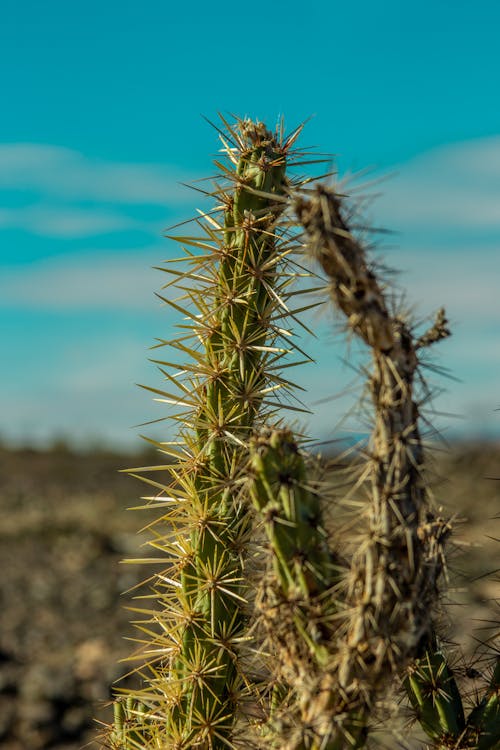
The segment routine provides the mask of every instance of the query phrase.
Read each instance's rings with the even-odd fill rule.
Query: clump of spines
[[[137,623],[145,635],[140,653],[145,665],[136,670],[146,686],[132,693],[141,703],[142,723],[122,724],[119,735],[113,734],[111,744],[121,750],[129,750],[142,742],[142,747],[211,749],[233,747],[234,725],[241,697],[250,687],[239,667],[238,648],[245,635],[246,600],[244,567],[250,524],[242,497],[248,440],[256,425],[277,408],[269,396],[289,385],[279,374],[279,361],[293,348],[288,331],[277,321],[288,313],[286,302],[292,274],[287,268],[294,245],[277,227],[290,187],[284,172],[299,128],[287,138],[267,130],[262,124],[238,120],[222,139],[229,165],[218,164],[224,184],[217,184],[213,194],[219,202],[218,211],[203,215],[198,223],[204,236],[174,238],[185,247],[195,247],[198,252],[186,251],[187,271],[174,270],[173,286],[181,291],[178,299],[164,298],[166,303],[187,318],[180,339],[161,343],[191,359],[172,375],[172,362],[156,360],[175,392],[150,388],[161,400],[187,408],[173,417],[180,425],[180,439],[174,444],[157,444],[176,464],[155,468],[171,475],[167,482],[145,479],[159,491],[150,504],[168,509],[150,528],[153,534],[152,546],[160,552],[169,568],[156,575],[152,593],[157,609],[134,608],[148,618]],[[140,476],[143,470],[131,470]]]

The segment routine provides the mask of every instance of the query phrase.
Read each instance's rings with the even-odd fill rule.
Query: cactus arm
[[[117,699],[113,705],[114,719],[112,732],[110,736],[110,742],[112,750],[141,750],[144,746],[144,717],[147,712],[146,706],[139,701],[134,700],[130,695],[125,699]]]
[[[351,611],[346,617],[347,635],[339,645],[338,683],[363,710],[370,706],[393,671],[402,671],[417,654],[421,642],[432,627],[431,615],[437,598],[437,582],[442,568],[443,544],[450,527],[441,519],[435,519],[430,512],[426,482],[423,472],[424,458],[419,429],[419,410],[414,384],[419,368],[419,350],[449,336],[444,311],[439,311],[434,324],[425,335],[417,339],[402,315],[394,314],[387,300],[384,287],[369,262],[364,248],[351,231],[345,219],[341,200],[334,190],[318,185],[312,196],[297,197],[295,205],[297,216],[304,229],[305,252],[319,264],[327,279],[331,300],[347,320],[347,327],[371,349],[373,370],[368,385],[373,407],[374,421],[366,466],[362,467],[360,485],[366,489],[366,531],[360,536],[358,552],[353,556],[346,602]],[[462,725],[458,705],[450,706],[442,694],[432,706],[415,674],[406,680],[412,697],[432,732],[438,722],[453,730]]]
[[[433,742],[433,746],[442,750],[449,748],[456,750],[493,750],[499,746],[500,740],[500,659],[498,659],[489,685],[482,699],[465,720],[462,701],[458,687],[444,655],[434,639],[424,657],[417,660],[410,670],[404,682],[408,697],[415,711],[417,719],[426,733]]]
[[[468,718],[467,722],[466,737],[470,747],[474,741],[477,750],[494,750],[500,746],[500,657],[497,657],[495,668],[489,685],[479,705],[474,708]]]
[[[267,647],[271,651],[272,671],[277,681],[277,687],[287,699],[285,707],[275,705],[271,714],[271,725],[281,719],[280,731],[276,747],[292,750],[340,750],[345,747],[356,748],[363,746],[366,718],[358,706],[352,711],[339,694],[334,661],[336,630],[334,624],[337,611],[334,590],[339,585],[341,566],[327,545],[327,536],[323,526],[320,498],[308,482],[304,459],[291,432],[283,429],[260,432],[250,443],[250,496],[265,530],[272,555],[274,578],[260,605],[263,624],[267,634]],[[297,730],[286,731],[287,722],[306,728],[303,733]]]
[[[326,534],[321,523],[321,511],[319,496],[307,487],[304,460],[300,454],[292,433],[286,430],[274,430],[268,434],[264,433],[253,441],[250,447],[252,479],[250,490],[252,501],[264,520],[264,525],[275,560],[275,571],[285,594],[292,595],[298,592],[306,599],[325,591],[334,584],[334,574],[332,558],[326,543]]]
[[[235,647],[220,648],[230,633],[235,641],[241,633],[242,572],[237,558],[231,550],[244,532],[245,522],[230,492],[224,488],[224,480],[231,475],[241,448],[225,437],[229,432],[244,443],[260,406],[259,388],[265,381],[263,355],[250,347],[265,343],[269,336],[269,320],[273,307],[269,299],[263,300],[259,283],[252,271],[261,268],[276,250],[273,225],[272,197],[256,199],[249,190],[261,186],[259,160],[272,159],[280,166],[269,168],[267,179],[269,191],[284,192],[284,158],[265,129],[245,124],[247,141],[238,161],[232,213],[226,212],[226,224],[222,230],[230,245],[224,248],[215,289],[215,308],[210,321],[211,331],[205,342],[206,359],[215,375],[204,387],[204,398],[197,411],[198,439],[194,450],[205,459],[203,468],[195,478],[193,493],[201,501],[213,520],[191,531],[194,561],[183,574],[192,609],[199,614],[192,623],[186,625],[177,669],[188,683],[192,674],[205,669],[203,679],[188,689],[182,719],[201,724],[216,723],[218,737],[228,735],[234,710],[230,696],[236,689],[238,679],[234,662]],[[254,397],[241,404],[240,392],[252,393]]]
[[[404,682],[408,696],[421,726],[431,739],[438,742],[451,741],[458,742],[465,729],[465,720],[463,706],[459,690],[453,674],[442,651],[434,639],[423,658],[419,659],[412,665]]]
[[[369,384],[375,418],[369,451],[370,457],[366,473],[368,477],[368,525],[367,538],[352,566],[352,594],[350,599],[353,615],[340,674],[341,683],[346,686],[356,679],[375,686],[381,676],[390,673],[396,663],[401,669],[415,653],[418,644],[430,626],[430,615],[436,595],[436,582],[441,570],[442,542],[447,532],[447,524],[430,516],[425,480],[422,475],[423,455],[418,425],[419,412],[414,393],[414,379],[419,365],[418,348],[450,335],[443,314],[433,327],[433,335],[417,341],[402,317],[391,313],[383,288],[369,264],[364,249],[351,232],[344,218],[340,198],[333,190],[319,185],[311,198],[298,198],[296,202],[297,215],[304,228],[307,252],[320,264],[327,277],[332,300],[346,318],[349,328],[372,349],[373,372]]]

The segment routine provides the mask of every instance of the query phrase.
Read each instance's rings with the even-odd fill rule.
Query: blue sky
[[[411,8],[405,2],[324,2],[210,6],[206,3],[136,2],[23,2],[4,0],[0,33],[0,67],[3,105],[0,123],[0,322],[4,352],[0,374],[2,401],[1,435],[10,441],[42,443],[62,434],[78,444],[98,440],[118,446],[139,444],[133,424],[162,416],[161,407],[133,385],[135,381],[161,387],[160,375],[147,363],[148,349],[156,336],[168,336],[175,321],[152,296],[164,280],[150,267],[179,252],[161,235],[164,228],[208,206],[180,184],[212,173],[211,160],[220,145],[202,115],[215,119],[219,111],[262,119],[272,127],[282,113],[290,128],[312,115],[300,142],[336,155],[341,175],[370,167],[370,176],[387,178],[370,190],[381,193],[368,212],[373,223],[396,230],[380,250],[389,264],[403,270],[399,280],[423,317],[444,302],[455,333],[436,356],[436,363],[448,366],[461,382],[433,380],[448,391],[436,400],[436,410],[462,414],[462,420],[438,419],[439,426],[453,434],[500,436],[500,343],[500,112],[497,95],[500,66],[497,49],[500,8],[498,2],[422,2]],[[353,377],[342,361],[347,349],[325,315],[314,322],[319,340],[308,344],[318,363],[297,376],[310,393],[309,403],[339,392]],[[314,408],[306,429],[320,438],[337,436],[334,426],[350,401],[345,398]]]

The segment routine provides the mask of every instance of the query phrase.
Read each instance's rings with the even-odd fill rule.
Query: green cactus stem
[[[447,662],[446,657],[433,637],[424,656],[416,661],[410,668],[404,682],[407,694],[417,719],[437,750],[494,750],[500,746],[500,658],[498,658],[489,684],[486,688],[482,698],[465,720],[462,697],[452,671]]]
[[[452,671],[448,665],[445,655],[434,638],[423,658],[419,659],[410,667],[408,675],[405,679],[405,686],[408,696],[416,714],[417,719],[428,736],[442,745],[450,739],[455,744],[464,731],[465,727],[465,717],[460,693]]]
[[[158,492],[151,504],[168,509],[152,526],[152,546],[162,554],[168,568],[157,576],[152,596],[159,605],[157,610],[137,609],[149,618],[137,624],[144,633],[142,653],[146,663],[138,671],[146,686],[133,694],[149,707],[143,742],[145,748],[159,747],[156,743],[161,736],[161,748],[212,750],[231,748],[234,724],[241,696],[250,687],[239,671],[238,650],[245,631],[246,598],[244,582],[245,552],[250,531],[248,515],[244,512],[242,472],[246,462],[248,440],[255,426],[280,405],[273,396],[290,385],[279,373],[280,359],[294,348],[281,321],[290,311],[287,306],[288,288],[293,277],[288,258],[295,247],[277,226],[287,199],[286,163],[299,129],[286,139],[267,130],[262,124],[238,120],[222,139],[230,165],[216,163],[225,184],[216,186],[218,213],[205,214],[199,222],[204,237],[175,237],[186,249],[187,271],[171,270],[174,285],[181,297],[161,296],[171,308],[185,317],[181,338],[159,344],[190,358],[172,375],[172,361],[156,360],[174,391],[151,389],[162,401],[183,406],[185,410],[173,418],[180,426],[179,441],[157,446],[176,461],[173,467],[154,467],[171,475],[170,483],[146,479]]]
[[[466,739],[469,744],[465,747],[477,747],[477,750],[494,750],[500,746],[500,656],[497,656],[496,663],[489,685],[481,701],[472,711],[468,718],[467,723]]]
[[[291,750],[340,750],[344,747],[357,748],[364,743],[365,722],[358,706],[352,706],[338,690],[336,675],[336,644],[338,588],[342,578],[343,567],[329,546],[322,518],[321,497],[307,477],[305,462],[291,431],[283,429],[262,432],[250,443],[250,495],[265,530],[271,551],[274,575],[273,582],[265,588],[259,605],[264,628],[267,633],[266,649],[270,653],[271,670],[279,685],[287,685],[286,700],[276,706],[270,718],[271,724],[280,727],[271,740],[271,746]]]
[[[306,600],[330,589],[335,581],[335,565],[327,543],[327,534],[322,523],[322,513],[318,493],[308,486],[304,459],[300,453],[292,432],[288,430],[276,430],[262,433],[252,441],[250,448],[250,464],[253,477],[251,483],[251,498],[262,518],[274,557],[275,572],[285,596],[293,596],[298,594]]]
[[[147,716],[147,709],[145,705],[131,696],[125,698],[116,700],[113,706],[114,717],[113,728],[109,739],[112,748],[119,750],[126,748],[132,750],[141,750],[144,746],[143,742],[144,736],[144,723]]]

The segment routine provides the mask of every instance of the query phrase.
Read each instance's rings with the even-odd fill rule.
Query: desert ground
[[[73,452],[62,444],[50,450],[0,448],[0,501],[2,514],[0,556],[2,574],[0,588],[0,746],[5,750],[77,750],[83,746],[98,750],[99,723],[111,720],[109,703],[114,687],[131,685],[134,677],[126,676],[132,666],[120,660],[134,652],[132,616],[126,609],[134,593],[123,594],[150,574],[144,567],[120,562],[136,555],[146,538],[137,533],[152,518],[151,511],[127,510],[138,503],[142,490],[141,484],[118,469],[158,462],[154,454],[123,455],[102,451]],[[450,589],[443,608],[448,639],[456,644],[456,668],[462,675],[472,696],[487,664],[472,656],[478,647],[500,629],[500,444],[460,444],[440,450],[436,459],[435,500],[455,522],[449,562]]]

